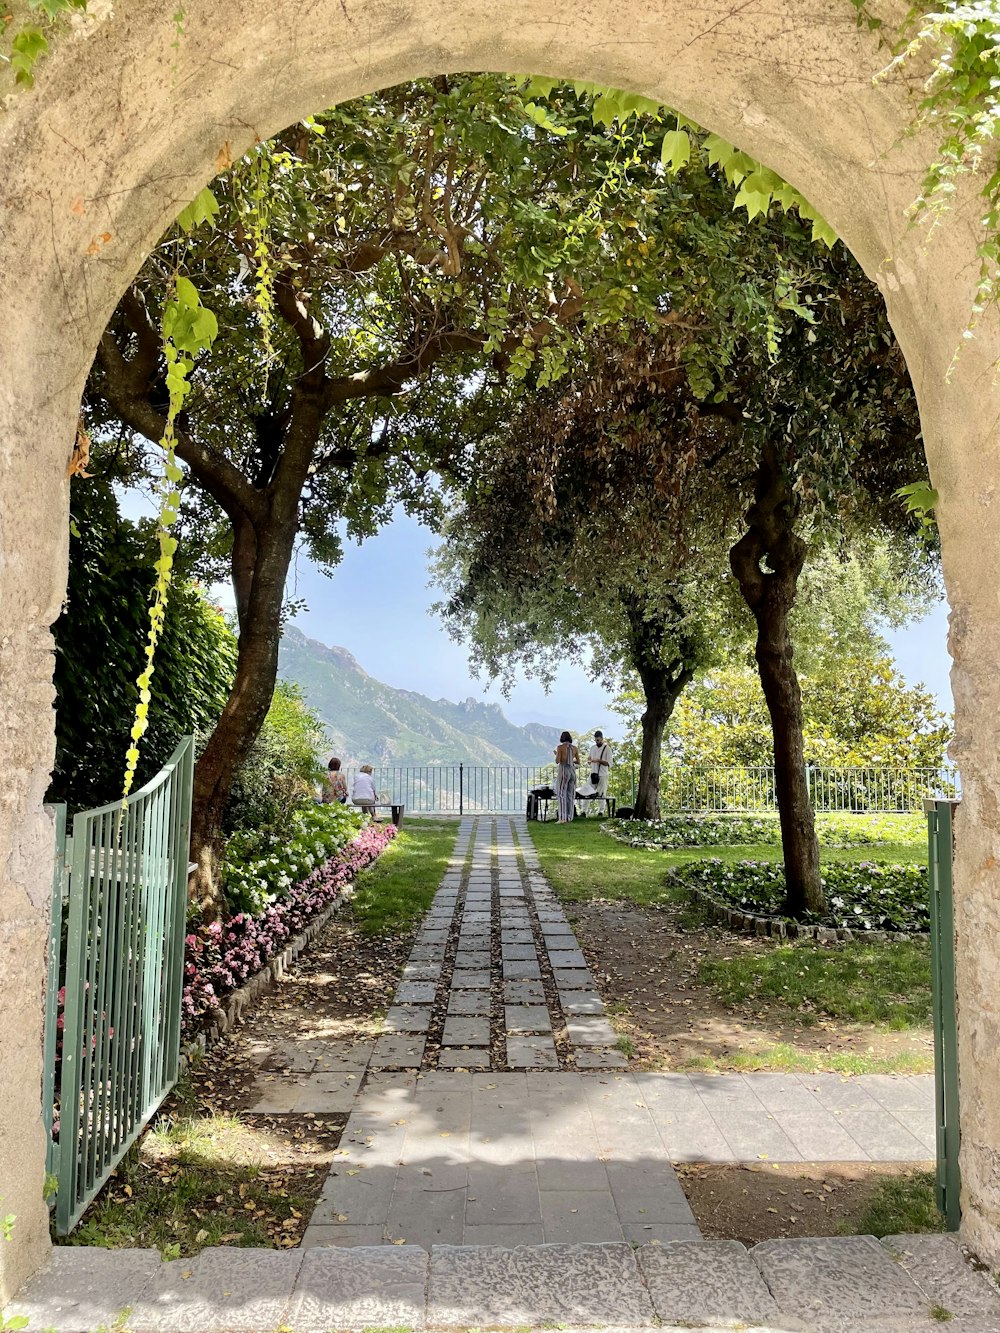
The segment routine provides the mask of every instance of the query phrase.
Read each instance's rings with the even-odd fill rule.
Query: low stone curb
[[[333,1246],[303,1250],[206,1249],[195,1258],[162,1262],[154,1251],[115,1251],[69,1247],[54,1249],[45,1268],[28,1282],[6,1314],[25,1317],[29,1333],[91,1333],[98,1328],[126,1327],[130,1333],[257,1333],[283,1326],[305,1333],[374,1328],[444,1329],[493,1328],[671,1327],[796,1329],[813,1333],[925,1333],[945,1318],[957,1333],[994,1333],[1000,1325],[1000,1296],[994,1283],[972,1267],[956,1236],[892,1236],[881,1243],[871,1236],[771,1240],[747,1250],[737,1242],[678,1242],[634,1248],[626,1243],[501,1246]]]
[[[200,1032],[183,1046],[180,1059],[180,1068],[182,1073],[192,1059],[202,1056],[222,1037],[249,1017],[257,1002],[282,979],[294,962],[342,907],[354,894],[353,883],[347,886],[290,941],[280,953],[275,955],[264,967],[239,988],[224,998],[220,1005],[208,1011],[209,1022]]]
[[[834,927],[806,924],[753,913],[726,905],[699,887],[685,886],[691,900],[704,907],[711,919],[738,933],[784,939],[811,939],[821,943],[834,943],[842,941],[863,940],[882,942],[929,939],[929,932],[906,932],[883,930],[857,930],[847,927]]]

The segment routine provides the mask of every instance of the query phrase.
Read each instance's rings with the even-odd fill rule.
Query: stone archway
[[[937,486],[951,624],[959,760],[965,785],[957,885],[965,1228],[969,1242],[994,1263],[1000,1260],[1000,1016],[1000,766],[995,747],[999,701],[1000,602],[995,579],[1000,560],[1000,444],[992,364],[1000,354],[1000,329],[993,314],[945,381],[969,311],[977,268],[974,198],[948,216],[930,247],[904,220],[933,147],[905,134],[914,105],[905,85],[871,86],[881,60],[873,39],[856,28],[850,0],[701,0],[582,0],[573,6],[537,0],[188,0],[184,34],[177,42],[169,5],[153,0],[91,0],[92,16],[78,20],[40,69],[35,90],[12,92],[0,123],[0,238],[0,775],[0,1071],[0,1210],[17,1214],[14,1240],[0,1246],[0,1302],[39,1264],[48,1242],[42,1194],[43,1148],[39,1103],[41,984],[51,866],[51,832],[40,808],[53,753],[51,626],[65,587],[68,460],[82,385],[100,333],[119,296],[164,228],[225,160],[313,110],[412,77],[474,69],[527,71],[584,78],[653,95],[749,150],[800,188],[832,223],[883,291],[918,393],[933,484]]]

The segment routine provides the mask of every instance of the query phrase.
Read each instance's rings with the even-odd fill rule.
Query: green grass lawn
[[[358,876],[356,893],[352,902],[353,913],[364,931],[371,934],[397,934],[418,923],[428,909],[447,867],[457,837],[458,821],[406,819],[398,836],[373,865]]]
[[[937,1210],[934,1174],[929,1172],[911,1172],[895,1176],[888,1176],[880,1180],[873,1196],[865,1210],[851,1224],[840,1228],[842,1233],[881,1236],[945,1231],[945,1217]]]
[[[931,1005],[930,950],[926,939],[820,945],[810,941],[782,944],[735,937],[727,957],[707,957],[700,965],[696,979],[732,1009],[755,1001],[785,1011],[785,1021],[808,1027],[821,1018],[872,1025],[883,1030],[902,1031],[929,1026]],[[660,850],[632,848],[602,833],[597,819],[575,821],[569,825],[531,822],[528,826],[545,874],[563,901],[582,902],[598,899],[630,902],[642,906],[687,903],[683,889],[664,884],[667,868],[711,856],[726,860],[780,860],[780,846]],[[822,862],[883,861],[918,863],[926,857],[926,846],[915,840],[846,850],[821,848]],[[748,1053],[746,1068],[833,1068],[833,1057],[825,1056],[820,1064],[804,1053],[798,1063],[792,1048]],[[924,1058],[903,1053],[892,1056],[892,1072],[909,1072],[926,1066]],[[841,1073],[875,1072],[864,1056],[843,1055]],[[704,920],[698,908],[691,907],[681,920],[689,932]]]
[[[868,1023],[896,1031],[928,1026],[931,1020],[931,971],[929,943],[923,939],[883,942],[850,941],[835,947],[821,946],[808,942],[776,945],[763,952],[734,952],[733,957],[705,960],[698,969],[698,981],[708,984],[726,1004],[737,1005],[753,1000],[781,1003],[795,1009],[804,1024],[824,1015],[849,1022]]]
[[[652,850],[630,847],[601,832],[598,818],[576,820],[567,825],[554,822],[531,822],[528,827],[542,863],[543,871],[564,901],[586,901],[597,898],[652,904],[677,900],[678,891],[664,886],[664,874],[669,868],[712,857],[728,862],[751,860],[781,862],[781,846],[769,845]],[[846,849],[821,847],[821,861],[826,864],[877,861],[925,865],[927,853],[926,839]]]

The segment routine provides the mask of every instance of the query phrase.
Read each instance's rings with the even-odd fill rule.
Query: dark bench
[[[539,822],[546,822],[549,818],[549,809],[550,803],[558,805],[558,798],[554,796],[545,796],[530,792],[530,799],[528,819],[533,819]],[[576,806],[583,802],[597,800],[606,800],[608,817],[614,818],[616,813],[616,800],[611,797],[602,797],[596,794],[586,794],[578,792],[575,797]],[[533,807],[534,814],[530,813]]]
[[[588,793],[586,794],[578,792],[575,798],[577,806],[584,802],[601,801],[605,801],[607,813],[610,818],[614,818],[616,813],[616,800],[608,795],[603,797],[596,793]]]
[[[381,808],[389,809],[391,812],[390,822],[398,828],[401,826],[402,821],[405,810],[405,804],[383,801],[376,801],[374,805],[376,809]]]

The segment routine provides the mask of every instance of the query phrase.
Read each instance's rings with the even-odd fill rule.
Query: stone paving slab
[[[856,1236],[764,1241],[749,1251],[780,1309],[814,1321],[914,1317],[928,1314],[928,1300],[906,1270],[892,1259],[885,1247],[872,1237]]]
[[[669,1235],[662,1244],[541,1243],[538,1223],[477,1222],[465,1228],[471,1244],[381,1244],[377,1225],[314,1227],[300,1251],[211,1249],[192,1259],[163,1263],[154,1252],[61,1247],[4,1314],[27,1318],[29,1333],[88,1333],[122,1327],[136,1333],[270,1333],[281,1327],[304,1333],[381,1328],[495,1327],[513,1329],[600,1327],[611,1333],[648,1328],[757,1329],[759,1333],[928,1333],[945,1323],[956,1333],[1000,1333],[996,1286],[969,1266],[955,1237],[835,1238],[765,1242],[749,1253],[736,1242],[679,1241]],[[436,1232],[457,1232],[455,1210],[443,1194],[431,1208]],[[426,1200],[413,1193],[411,1211],[426,1208]],[[515,1192],[507,1191],[507,1206],[519,1206]],[[526,1232],[535,1238],[528,1244],[514,1243]],[[476,1188],[491,1183],[483,1170]]]
[[[278,1325],[287,1307],[304,1257],[301,1250],[280,1251],[253,1249],[209,1248],[192,1259],[183,1259],[161,1264],[127,1319],[128,1333],[255,1333]]]
[[[673,1322],[765,1324],[777,1321],[779,1308],[744,1245],[730,1241],[695,1241],[646,1246],[636,1253],[656,1314]]]
[[[60,1333],[89,1333],[104,1323],[111,1325],[121,1311],[135,1306],[143,1291],[161,1267],[160,1255],[156,1250],[140,1249],[121,1251],[84,1247],[59,1247],[52,1250],[46,1265],[25,1284],[14,1301],[3,1309],[6,1316],[27,1318],[32,1331],[54,1328]]]
[[[297,1333],[324,1333],[333,1328],[380,1327],[384,1328],[415,1327],[423,1324],[428,1263],[427,1251],[415,1246],[311,1249],[304,1257],[285,1323]]]
[[[431,1256],[427,1317],[432,1326],[531,1325],[541,1323],[605,1323],[626,1321],[645,1328],[654,1322],[653,1311],[630,1246],[624,1245],[559,1245],[505,1249],[497,1247],[435,1247]]]
[[[968,1262],[958,1237],[952,1234],[938,1235],[896,1235],[884,1237],[881,1242],[892,1258],[906,1270],[930,1302],[950,1311],[954,1315],[991,1315],[1000,1320],[1000,1293],[984,1272],[975,1270]]]

